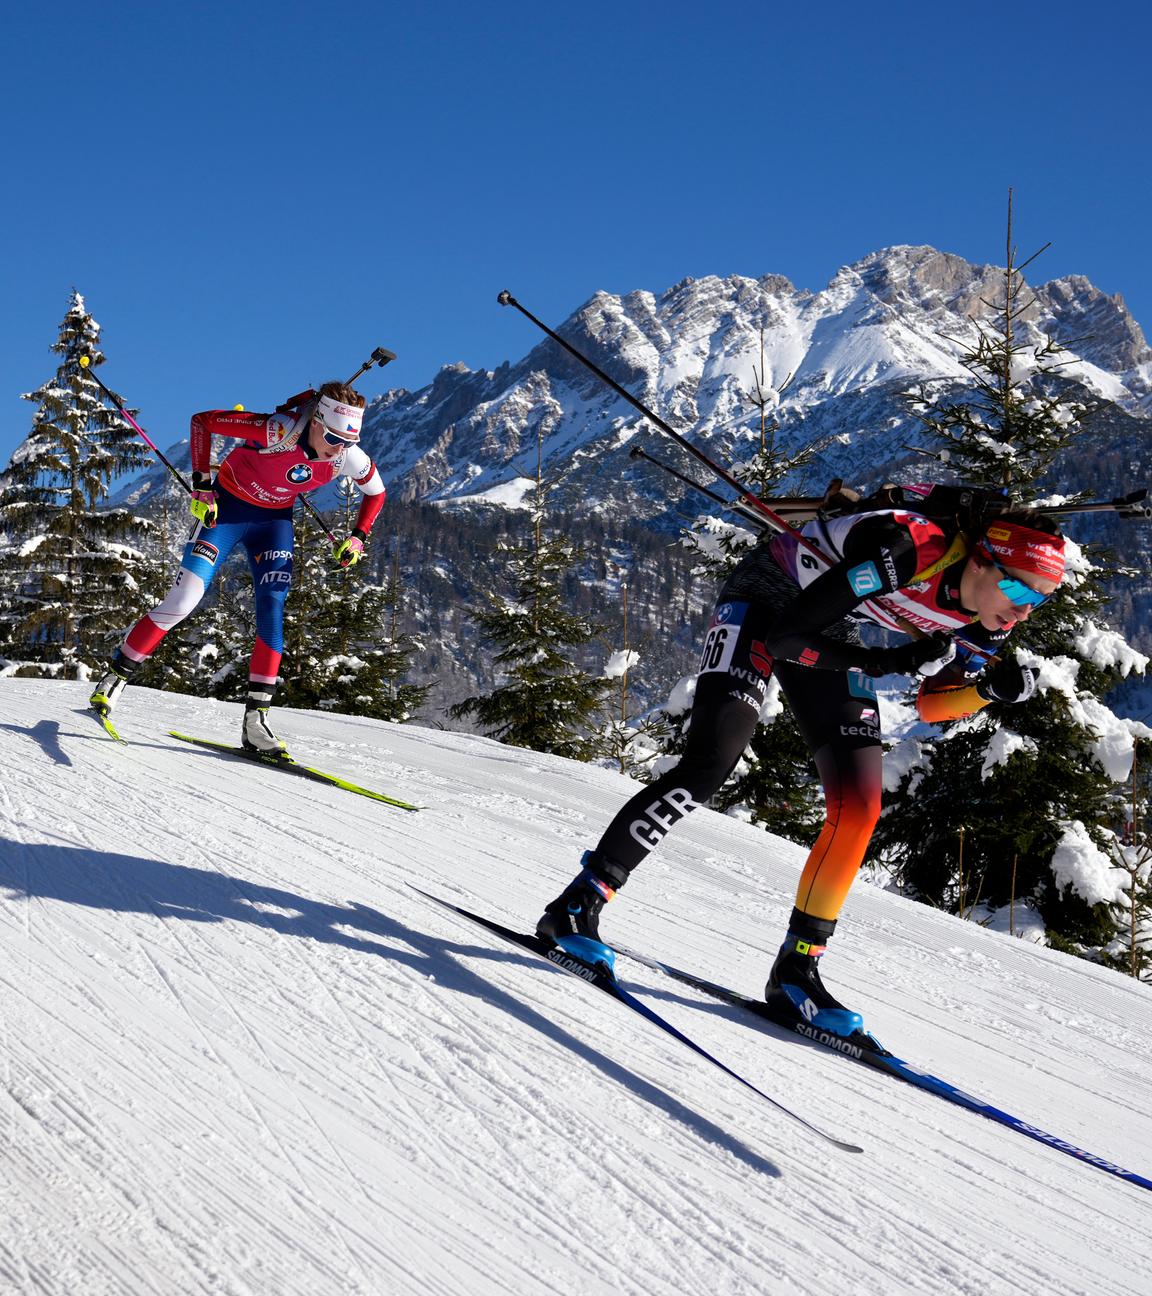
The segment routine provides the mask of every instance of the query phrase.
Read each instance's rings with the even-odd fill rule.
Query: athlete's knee
[[[698,800],[706,800],[717,792],[732,772],[752,737],[758,714],[742,704],[727,703],[706,722],[693,724],[689,731],[684,752],[676,769],[680,782],[694,790]]]
[[[162,601],[149,615],[152,621],[165,633],[170,630],[194,611],[202,599],[206,588],[204,580],[200,576],[186,568],[181,568],[171,589]]]

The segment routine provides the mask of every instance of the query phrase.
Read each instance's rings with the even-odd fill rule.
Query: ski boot
[[[134,667],[118,650],[111,660],[107,670],[99,680],[89,700],[89,705],[100,717],[105,718],[111,715],[128,681]]]
[[[835,921],[815,918],[794,909],[788,934],[773,964],[765,990],[765,996],[770,1016],[779,1023],[791,1027],[805,1023],[821,1031],[845,1039],[852,1037],[862,1041],[872,1038],[864,1031],[863,1017],[839,1003],[823,985],[818,968],[818,962],[835,927]]]
[[[267,718],[275,689],[250,687],[242,729],[242,746],[245,751],[265,758],[288,759],[287,745],[270,729]]]
[[[581,860],[582,871],[546,908],[536,927],[536,933],[591,967],[602,965],[614,975],[615,952],[601,940],[598,928],[599,913],[627,878],[627,872],[613,861],[595,851],[586,851]]]

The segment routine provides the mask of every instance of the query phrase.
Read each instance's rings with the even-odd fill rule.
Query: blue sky
[[[1150,118],[1147,9],[1134,3],[925,5],[636,2],[304,3],[66,3],[6,8],[0,149],[8,196],[1,213],[0,460],[27,434],[34,407],[18,398],[54,372],[50,350],[74,284],[104,328],[105,380],[140,410],[140,422],[164,444],[184,434],[191,411],[239,402],[260,410],[312,382],[350,374],[377,344],[395,350],[399,360],[361,386],[370,397],[387,386],[422,387],[445,362],[488,368],[522,355],[539,339],[522,317],[495,304],[505,286],[540,317],[556,323],[598,289],[660,291],[688,275],[781,273],[803,288],[821,289],[839,267],[885,245],[924,242],[979,262],[1003,262],[1006,191],[1014,186],[1020,254],[1054,243],[1030,272],[1036,281],[1078,272],[1125,299],[1144,328],[1152,328]]]

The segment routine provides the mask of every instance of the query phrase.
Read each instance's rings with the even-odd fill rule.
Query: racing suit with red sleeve
[[[222,436],[242,441],[223,457],[214,486],[219,507],[214,526],[198,523],[187,544],[175,582],[161,603],[132,627],[119,651],[129,663],[140,664],[154,652],[164,635],[193,611],[235,547],[242,543],[247,553],[255,590],[256,636],[250,663],[250,683],[273,688],[277,682],[283,649],[284,604],[291,585],[294,542],[291,510],[296,497],[349,476],[364,495],[352,533],[365,540],[385,501],[385,486],[371,458],[354,443],[329,460],[318,459],[307,443],[310,402],[270,414],[218,409],[195,414],[191,421],[191,452],[194,480],[206,478],[211,468],[212,436]]]

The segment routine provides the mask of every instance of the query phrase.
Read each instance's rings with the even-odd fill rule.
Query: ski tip
[[[106,713],[102,712],[95,707],[88,707],[85,712],[94,717],[104,731],[113,741],[126,745],[126,740],[119,734]]]

